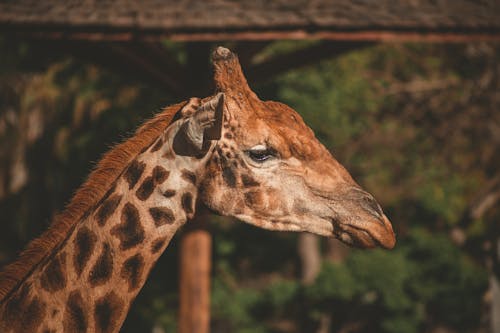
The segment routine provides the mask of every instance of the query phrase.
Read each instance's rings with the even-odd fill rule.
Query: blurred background
[[[89,2],[69,1],[65,8],[22,1],[0,3],[0,261],[0,265],[10,262],[26,243],[47,228],[53,215],[62,209],[105,151],[131,134],[145,120],[166,106],[193,96],[203,97],[212,94],[209,52],[219,44],[237,52],[251,86],[263,100],[280,100],[298,111],[320,139],[363,187],[377,198],[396,230],[398,242],[393,251],[351,249],[334,240],[307,235],[266,231],[230,219],[210,216],[205,222],[212,238],[210,328],[214,332],[318,332],[444,333],[461,332],[500,332],[500,225],[500,30],[498,4],[494,1],[414,1],[402,8],[387,1],[376,4],[338,2],[338,7],[309,4],[250,5],[237,1],[221,1],[198,10],[190,1],[155,6],[151,0],[126,11],[117,1]],[[172,332],[178,330],[180,236],[176,236],[157,264],[133,306],[122,332]]]

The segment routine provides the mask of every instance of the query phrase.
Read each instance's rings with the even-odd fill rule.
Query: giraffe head
[[[248,86],[236,56],[228,50],[220,47],[214,52],[215,82],[218,94],[203,104],[211,106],[212,116],[207,118],[204,112],[197,112],[186,131],[194,146],[201,148],[207,138],[212,140],[207,158],[207,166],[200,178],[200,201],[218,214],[231,216],[260,227],[273,230],[304,231],[326,236],[333,236],[351,245],[362,247],[380,246],[391,249],[395,243],[395,236],[391,224],[374,198],[357,184],[346,170],[315,137],[313,132],[303,121],[300,115],[289,107],[277,102],[261,101]],[[199,119],[210,119],[207,123]]]

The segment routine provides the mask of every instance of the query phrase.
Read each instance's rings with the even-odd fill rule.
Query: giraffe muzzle
[[[383,220],[383,224],[381,224],[377,221],[362,221],[364,222],[357,221],[347,224],[340,224],[339,229],[340,229],[337,233],[337,238],[349,245],[362,248],[373,248],[378,246],[387,249],[391,249],[395,246],[396,240],[391,224],[384,214]]]
[[[347,205],[354,214],[345,217],[344,219],[338,217],[333,223],[336,237],[342,241],[352,246],[363,248],[372,248],[377,246],[388,249],[392,249],[395,245],[396,241],[395,235],[391,224],[389,220],[383,212],[380,206],[370,194],[357,188],[353,190]]]

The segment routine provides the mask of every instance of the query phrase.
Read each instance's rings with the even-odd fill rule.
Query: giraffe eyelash
[[[253,160],[253,161],[259,163],[263,163],[268,160],[277,157],[277,153],[275,149],[261,145],[258,145],[244,152]]]

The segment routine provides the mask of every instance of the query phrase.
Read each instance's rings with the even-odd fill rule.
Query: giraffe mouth
[[[387,249],[392,249],[395,245],[396,239],[391,224],[384,214],[381,219],[375,219],[372,221],[360,221],[345,223],[332,222],[338,231],[335,233],[337,238],[343,242],[351,246],[363,248],[368,248],[381,247]]]

